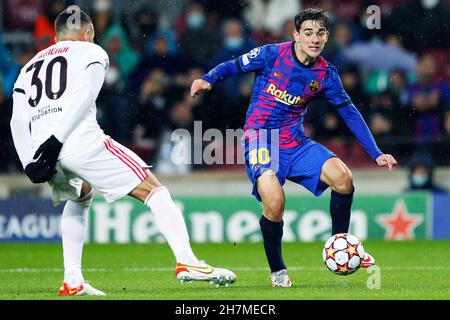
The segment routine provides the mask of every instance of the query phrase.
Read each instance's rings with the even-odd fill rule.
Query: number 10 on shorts
[[[249,152],[249,161],[252,166],[256,165],[257,164],[264,165],[270,162],[270,154],[268,149],[266,148],[261,148],[257,149],[254,149]]]
[[[275,173],[278,172],[279,161],[278,160],[278,151],[276,148],[275,152],[270,152],[274,150],[270,150],[267,148],[260,148],[256,149],[250,150],[248,155],[249,159],[249,163],[253,171],[255,171],[264,166],[264,171],[271,168]]]

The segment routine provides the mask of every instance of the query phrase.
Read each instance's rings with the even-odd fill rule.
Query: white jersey
[[[22,70],[15,84],[13,96],[13,113],[11,121],[11,130],[15,146],[24,168],[33,161],[33,156],[40,145],[53,135],[63,144],[54,173],[49,183],[53,189],[53,199],[55,204],[68,200],[76,200],[80,197],[83,181],[89,182],[94,188],[101,192],[107,201],[111,202],[129,193],[145,180],[148,174],[145,162],[129,149],[105,135],[97,123],[95,101],[101,88],[109,62],[106,52],[95,44],[79,41],[61,41],[36,55]]]
[[[100,63],[107,72],[109,64],[108,55],[101,47],[93,43],[82,41],[61,41],[35,55],[21,70],[20,74],[15,84],[14,90],[25,94],[30,120],[32,154],[47,139],[63,124],[70,109],[80,107],[77,97],[86,84],[82,77],[88,67],[92,64]],[[88,142],[83,138],[97,139],[103,132],[96,121],[96,108],[94,100],[89,109],[76,125],[75,129],[66,137],[56,137],[65,141],[60,157],[74,152]],[[103,82],[104,78],[95,80]]]

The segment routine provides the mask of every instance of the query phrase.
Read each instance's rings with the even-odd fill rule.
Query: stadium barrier
[[[350,231],[362,240],[371,239],[401,240],[424,239],[450,239],[450,196],[441,196],[424,193],[402,195],[357,195],[353,205]],[[260,204],[251,197],[175,197],[176,202],[183,212],[192,242],[261,242],[261,235],[259,230]],[[97,197],[94,201],[89,214],[89,222],[88,241],[98,243],[137,243],[164,242],[164,238],[159,234],[149,209],[138,201],[130,198],[125,198],[108,205],[101,197]],[[61,237],[60,230],[60,215],[64,206],[53,207],[50,199],[30,198],[17,198],[0,201],[0,242],[28,242],[59,241]],[[331,220],[328,209],[329,205],[329,197],[292,196],[287,199],[284,220],[284,242],[301,241],[305,242],[326,240],[330,236]]]

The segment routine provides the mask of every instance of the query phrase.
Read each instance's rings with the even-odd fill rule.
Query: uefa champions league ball
[[[332,272],[339,275],[348,275],[354,273],[359,269],[365,254],[363,246],[360,240],[355,237],[355,236],[348,233],[341,233],[331,236],[325,243],[322,253],[323,261],[328,269]]]

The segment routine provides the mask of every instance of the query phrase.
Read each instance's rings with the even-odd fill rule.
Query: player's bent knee
[[[353,190],[353,179],[352,175],[350,171],[346,170],[341,172],[336,182],[335,183],[334,188],[337,192],[342,193],[351,193]]]
[[[162,187],[162,185],[156,178],[156,177],[147,170],[147,177],[134,189],[129,193],[129,195],[145,203],[148,198],[152,193],[155,189]]]
[[[281,192],[273,191],[261,188],[261,190],[258,190],[261,197],[264,203],[265,204],[270,205],[276,207],[274,206],[284,205],[284,194],[281,190]]]
[[[263,201],[264,207],[264,213],[266,217],[270,220],[275,221],[279,221],[282,219],[284,211],[284,196],[282,195],[274,195],[274,196],[267,198]]]
[[[84,181],[82,187],[81,191],[80,196],[75,202],[83,203],[84,202],[88,203],[89,202],[93,199],[94,195],[94,191],[92,186],[88,183]]]
[[[282,220],[283,216],[283,214],[279,212],[276,213],[272,211],[268,210],[264,210],[264,215],[268,220],[276,222],[280,222]]]
[[[267,207],[270,208],[273,213],[277,215],[282,215],[282,214],[284,210],[284,204],[282,200],[275,199],[271,201],[270,201]]]

